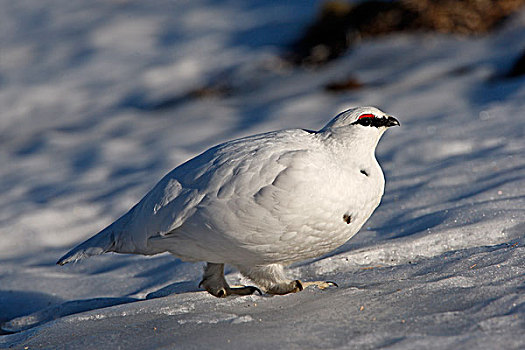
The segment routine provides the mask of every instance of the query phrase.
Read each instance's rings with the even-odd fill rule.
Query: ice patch
[[[232,324],[240,324],[254,321],[250,315],[239,316],[232,314],[227,314],[210,312],[209,314],[203,315],[192,315],[182,319],[176,320],[180,325],[193,323],[196,324],[216,324],[225,322]]]
[[[195,306],[191,304],[187,305],[183,305],[178,307],[174,306],[175,307],[168,306],[160,308],[157,312],[160,314],[171,316],[185,314],[192,312],[195,308]]]

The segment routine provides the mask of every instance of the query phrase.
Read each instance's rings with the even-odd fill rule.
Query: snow
[[[525,221],[525,79],[501,79],[525,46],[525,11],[510,19],[503,28],[485,37],[468,38],[430,34],[398,34],[364,42],[344,57],[318,69],[292,68],[277,59],[280,52],[315,17],[316,2],[210,1],[103,1],[81,2],[28,0],[2,3],[0,19],[0,201],[0,348],[234,348],[368,348],[410,349],[433,348],[519,349],[525,347],[524,243]],[[127,211],[170,169],[218,142],[259,132],[292,127],[318,129],[338,112],[354,105],[375,105],[400,119],[401,127],[389,129],[376,150],[387,181],[383,202],[359,234],[328,256],[292,266],[289,275],[306,280],[335,280],[340,287],[324,290],[311,289],[285,296],[253,296],[217,299],[198,289],[203,264],[183,263],[168,255],[149,257],[109,254],[62,267],[54,265],[59,256]],[[325,93],[323,85],[355,75],[366,87],[342,94]],[[191,97],[191,90],[220,83],[232,89],[226,96]],[[235,270],[227,270],[230,283],[247,283]]]

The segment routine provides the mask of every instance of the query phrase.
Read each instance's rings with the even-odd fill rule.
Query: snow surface
[[[511,18],[502,29],[486,37],[468,38],[430,34],[400,34],[364,42],[346,56],[319,69],[291,68],[279,60],[279,53],[313,18],[318,5],[315,1],[110,1],[1,1],[0,22],[0,319],[0,348],[181,348],[188,349],[213,348],[448,349],[525,349],[525,78],[501,79],[525,46],[525,12]],[[313,288],[288,296],[252,296],[217,299],[198,289],[203,264],[183,263],[168,255],[149,257],[109,254],[62,267],[54,265],[62,254],[127,211],[170,169],[218,142],[259,132],[294,127],[317,129],[342,109],[357,105],[375,105],[400,119],[402,126],[388,131],[376,150],[388,180],[382,204],[357,236],[328,256],[291,267],[289,275],[306,280],[323,279],[336,281],[340,287],[322,291]],[[323,85],[352,75],[366,84],[365,89],[333,95],[324,91]],[[230,88],[228,96],[193,98],[191,92],[203,86],[221,84]],[[231,283],[247,283],[236,271],[227,270]]]

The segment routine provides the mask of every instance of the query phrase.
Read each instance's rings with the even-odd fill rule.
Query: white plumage
[[[230,288],[224,279],[223,268],[225,263],[233,265],[268,293],[281,294],[298,291],[312,283],[324,288],[329,284],[322,282],[305,283],[286,279],[282,266],[298,261],[319,256],[333,250],[355,235],[379,204],[384,190],[384,176],[375,156],[375,148],[381,136],[388,126],[399,125],[396,119],[373,107],[360,107],[345,111],[334,118],[322,129],[316,132],[299,129],[276,131],[231,141],[216,146],[172,170],[131,210],[98,234],[76,247],[59,260],[60,265],[86,257],[107,252],[129,253],[151,255],[167,251],[184,260],[208,262],[201,285],[213,295],[250,294],[259,289],[250,287]]]

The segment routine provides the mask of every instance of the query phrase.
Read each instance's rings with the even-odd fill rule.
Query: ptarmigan
[[[388,127],[399,125],[398,120],[373,107],[358,107],[341,112],[319,131],[293,129],[265,133],[223,143],[210,149],[172,170],[132,209],[99,233],[76,247],[58,261],[60,265],[94,255],[110,252],[150,255],[167,252],[187,261],[207,261],[201,286],[214,296],[247,295],[261,290],[252,286],[230,287],[224,277],[224,264],[231,264],[268,294],[285,294],[299,291],[312,284],[325,289],[331,282],[304,282],[285,278],[284,265],[322,255],[341,245],[357,233],[379,204],[384,190],[384,176],[375,156],[375,150],[381,136]]]

